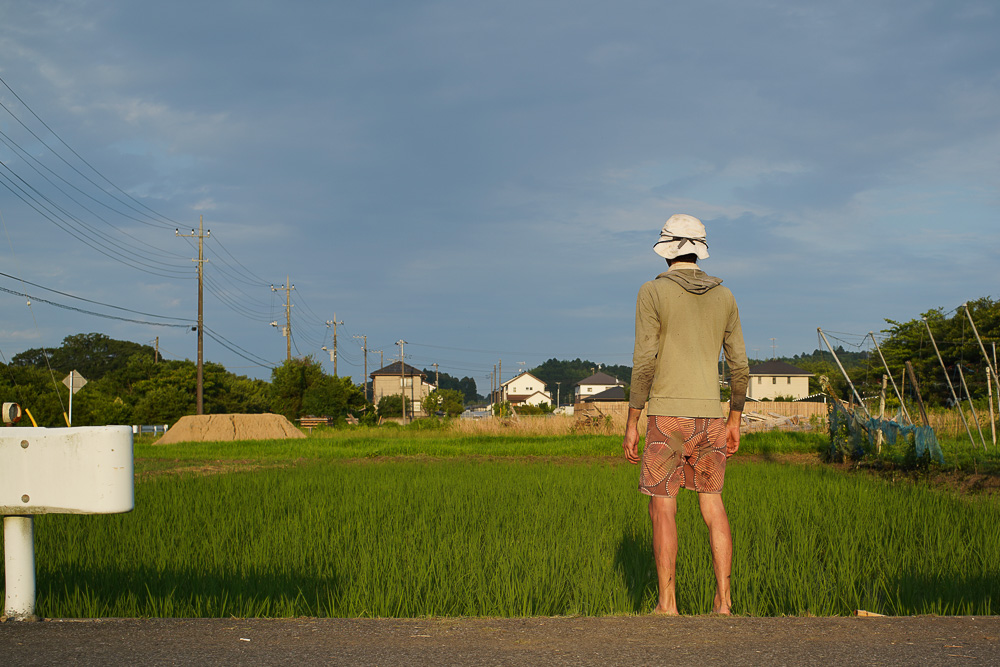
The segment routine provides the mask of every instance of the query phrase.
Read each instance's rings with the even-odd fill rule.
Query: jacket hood
[[[694,294],[703,294],[720,285],[723,281],[719,278],[707,274],[703,271],[699,269],[676,269],[678,270],[668,271],[660,274],[657,278],[666,278],[678,284],[687,291]]]

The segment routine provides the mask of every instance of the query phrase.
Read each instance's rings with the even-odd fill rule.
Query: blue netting
[[[943,464],[944,460],[942,451],[932,428],[912,425],[902,425],[896,422],[867,417],[861,410],[850,412],[834,401],[829,417],[831,440],[831,455],[837,458],[847,456],[853,459],[857,459],[876,454],[876,438],[879,431],[884,435],[883,450],[900,452],[910,447],[911,436],[914,453],[918,459],[926,456]]]

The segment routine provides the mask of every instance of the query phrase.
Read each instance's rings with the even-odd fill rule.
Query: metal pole
[[[36,590],[33,539],[33,518],[29,516],[5,516],[3,521],[5,578],[5,593],[4,616],[16,620],[35,620],[35,594]]]
[[[895,393],[900,402],[903,412],[907,420],[912,424],[913,422],[908,412],[900,392],[897,387],[878,343],[874,337],[873,331],[868,333],[873,342],[887,373],[889,381],[891,382]]]
[[[844,369],[835,352],[822,331],[821,328],[816,328],[819,334],[834,358],[842,374],[848,383],[859,404],[869,418],[871,418],[871,414],[868,412],[867,408],[862,400],[849,376]]]
[[[929,428],[930,424],[922,399],[918,382],[910,360],[905,362],[907,374],[909,375],[913,388],[924,426]]]
[[[992,380],[990,372],[988,368],[986,374],[987,379],[990,414],[990,422],[992,441],[995,448],[997,444],[996,431],[995,416],[993,398]],[[1000,386],[998,386],[998,392],[1000,392]]]
[[[73,391],[75,376],[75,371],[70,371],[69,401],[68,402],[68,426],[71,427],[72,425],[73,411],[72,412],[73,402]]]
[[[884,420],[885,416],[885,397],[887,385],[887,376],[883,375],[880,394],[879,413],[879,421]],[[876,452],[880,454],[884,438],[884,434],[880,427],[877,434],[876,441]]]
[[[993,373],[995,379],[997,376],[997,370],[994,364],[992,364],[989,356],[986,351],[973,320],[967,302],[964,306],[970,323],[978,343],[986,361],[988,367]],[[995,342],[994,344],[994,356],[995,354]]]
[[[984,450],[986,449],[986,443],[979,421],[978,416],[975,410],[967,384],[964,378],[964,372],[962,371],[961,364],[957,364],[962,385],[969,403],[972,416],[977,426]],[[959,405],[959,410],[962,410],[961,405]]]
[[[936,354],[943,370],[946,381],[953,399],[971,442],[975,446],[976,444],[965,416],[960,401],[957,396],[945,365],[941,356],[935,340],[931,331],[926,317],[922,318]]]

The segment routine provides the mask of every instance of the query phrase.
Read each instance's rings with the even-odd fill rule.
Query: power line
[[[0,82],[31,114],[49,132],[78,159],[114,189],[118,191],[128,199],[145,209],[155,216],[152,220],[162,226],[167,227],[179,224],[157,212],[138,201],[115,184],[80,155],[34,112],[28,104],[0,77]],[[55,150],[32,130],[5,105],[0,101],[0,106],[20,125],[51,152],[75,172],[99,190],[141,215],[146,215],[120,198],[106,190],[84,174]],[[161,218],[164,222],[155,220],[155,218]]]

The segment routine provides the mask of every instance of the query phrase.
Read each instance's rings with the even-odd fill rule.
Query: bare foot
[[[729,607],[713,607],[712,613],[720,615],[727,615],[725,616],[731,615],[731,611]]]
[[[659,605],[655,607],[651,613],[655,615],[659,615],[678,616],[679,614],[677,608],[672,608],[668,609]]]

